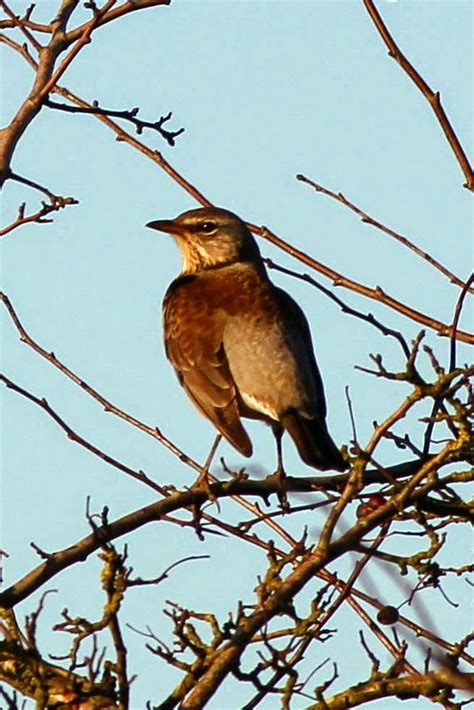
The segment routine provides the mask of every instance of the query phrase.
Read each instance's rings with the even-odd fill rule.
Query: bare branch
[[[394,697],[401,699],[423,696],[432,699],[447,689],[454,688],[465,690],[474,688],[474,674],[454,672],[446,668],[436,672],[397,678],[383,677],[369,680],[354,687],[345,690],[340,693],[325,699],[323,703],[317,703],[313,705],[307,706],[307,710],[344,710],[362,705],[381,698]],[[443,704],[446,709],[454,710],[459,705]]]
[[[312,258],[302,251],[286,242],[267,228],[249,224],[250,229],[280,248],[298,260],[332,280],[335,286],[341,286],[372,299],[378,301],[411,319],[435,330],[440,336],[449,337],[451,333],[451,327],[413,308],[389,295],[379,286],[372,288],[348,278]],[[457,339],[474,345],[474,334],[461,331],[457,331]]]
[[[334,294],[327,288],[320,284],[308,274],[302,274],[277,264],[267,257],[264,261],[269,268],[294,277],[310,284],[322,292],[337,304],[343,312],[365,321],[379,330],[384,335],[394,337],[399,343],[405,356],[409,358],[409,348],[407,342],[400,332],[390,328],[382,323],[370,313],[365,314],[357,310],[350,306]]]
[[[48,414],[59,426],[66,434],[68,438],[85,448],[91,453],[131,477],[146,485],[157,492],[166,496],[168,491],[148,477],[143,471],[137,471],[127,466],[98,448],[76,433],[64,420],[49,404],[45,398],[38,398],[30,392],[16,384],[11,379],[0,373],[0,381],[3,381],[6,387],[16,392],[36,404]]]
[[[449,279],[449,281],[464,289],[465,283],[451,272],[442,264],[425,251],[418,247],[406,237],[398,233],[376,220],[347,199],[341,192],[336,193],[326,188],[301,174],[297,174],[296,179],[311,186],[317,191],[339,202],[359,216],[361,221],[370,225],[398,241],[411,250],[423,259]],[[470,288],[470,292],[474,293],[474,289]]]
[[[457,302],[453,319],[450,346],[450,359],[449,370],[451,371],[455,369],[456,365],[456,334],[465,298],[467,294],[471,290],[470,286],[474,283],[474,271],[465,284],[461,293],[460,294]]]
[[[132,12],[159,6],[169,6],[172,0],[125,0],[122,4],[117,7],[111,9],[106,13],[102,13],[97,23],[97,27],[101,27],[123,16]],[[87,23],[84,24],[68,32],[68,42],[76,41],[83,33],[86,28]]]
[[[53,352],[48,352],[31,338],[23,327],[13,307],[6,294],[1,293],[0,297],[12,319],[20,335],[20,339],[57,368],[66,376],[74,382],[104,407],[105,411],[110,412],[153,437],[160,442],[182,461],[201,474],[203,470],[201,466],[163,435],[157,427],[153,427],[144,423],[120,409],[111,403],[61,362]]]
[[[17,144],[30,123],[40,111],[49,93],[56,89],[57,82],[83,47],[89,43],[91,35],[95,29],[117,18],[134,11],[158,5],[168,4],[168,0],[127,0],[114,9],[117,0],[107,0],[101,8],[95,7],[91,20],[68,32],[67,27],[68,22],[77,5],[79,0],[63,2],[57,15],[51,24],[52,34],[49,42],[40,53],[38,63],[30,56],[27,48],[19,49],[20,45],[4,36],[0,39],[21,53],[36,71],[36,75],[33,87],[8,126],[0,131],[0,187],[8,177],[11,161]],[[1,0],[4,11],[9,15],[10,21],[19,26],[30,42],[38,49],[38,43],[24,24],[20,26],[21,22],[7,6],[5,0]],[[56,63],[59,57],[73,43],[72,48],[56,69]]]
[[[29,21],[29,17],[35,5],[29,7],[22,19],[15,15],[4,0],[0,0],[0,7],[10,19],[9,20],[0,22],[0,27],[12,27],[19,28],[27,40],[34,46],[36,50],[39,50],[41,46],[34,36],[29,30],[33,29]]]
[[[4,0],[1,0],[0,6],[9,17],[10,19],[0,21],[0,29],[18,28],[24,28],[28,30],[45,33],[51,33],[52,29],[50,23],[49,25],[33,22],[31,18],[35,5],[31,4],[26,10],[22,17],[14,15]]]
[[[363,0],[368,13],[378,32],[388,49],[389,56],[397,62],[421,92],[431,106],[466,179],[465,187],[474,192],[474,172],[457,136],[442,106],[439,92],[434,92],[400,50],[397,45],[375,6],[373,0]]]
[[[42,207],[34,213],[29,214],[25,214],[26,208],[26,203],[22,203],[19,207],[16,219],[11,223],[0,230],[0,237],[4,236],[18,227],[31,222],[39,224],[51,223],[53,220],[47,219],[47,215],[60,210],[67,206],[79,204],[74,197],[64,197],[57,195],[38,183],[32,180],[8,171],[8,178],[37,190],[48,197],[49,203],[42,201]]]
[[[137,135],[141,135],[145,128],[158,132],[167,143],[173,147],[176,143],[175,139],[186,130],[182,127],[176,131],[169,131],[164,128],[164,124],[170,120],[172,116],[171,111],[154,122],[146,121],[137,117],[139,110],[137,107],[129,110],[114,110],[101,107],[94,101],[91,108],[62,104],[46,98],[44,105],[53,109],[69,113],[79,113],[87,115],[100,115],[122,119],[130,122],[135,126]]]

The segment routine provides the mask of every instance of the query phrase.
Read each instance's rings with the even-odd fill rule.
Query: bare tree
[[[460,529],[468,527],[474,517],[465,492],[472,481],[473,367],[459,363],[457,342],[474,344],[474,335],[459,328],[462,310],[474,290],[474,274],[465,280],[431,255],[345,197],[302,175],[297,176],[308,187],[340,204],[385,236],[397,240],[454,285],[457,294],[451,320],[441,320],[391,295],[382,286],[370,287],[319,262],[265,227],[249,224],[251,230],[309,269],[306,273],[267,260],[267,265],[320,290],[345,313],[396,343],[399,358],[391,368],[380,354],[371,355],[372,367],[364,368],[373,386],[405,384],[405,392],[385,421],[375,422],[369,441],[360,441],[353,416],[353,435],[343,453],[350,465],[349,473],[306,477],[288,476],[284,485],[290,507],[280,507],[281,483],[272,476],[264,479],[221,465],[222,481],[209,472],[210,486],[202,484],[202,474],[210,468],[213,452],[202,466],[158,429],[123,410],[29,332],[29,314],[1,293],[9,322],[24,344],[103,409],[165,446],[200,481],[186,490],[176,490],[135,469],[78,432],[72,422],[40,395],[6,375],[0,375],[5,386],[35,406],[74,442],[115,469],[116,473],[135,479],[153,494],[154,502],[110,520],[108,509],[86,511],[90,533],[75,542],[58,540],[58,551],[50,553],[35,546],[40,563],[0,593],[1,614],[0,675],[3,708],[23,707],[21,698],[32,698],[40,708],[130,708],[133,676],[127,642],[130,633],[138,634],[151,655],[150,663],[171,666],[180,678],[170,693],[157,683],[150,708],[204,708],[223,684],[235,680],[246,690],[246,710],[272,698],[283,707],[350,708],[382,698],[426,698],[446,708],[460,708],[474,684],[469,646],[474,636],[468,627],[463,638],[447,640],[437,629],[436,617],[420,600],[422,590],[431,588],[444,595],[444,579],[455,576],[468,587],[472,564],[450,565],[448,561]],[[10,3],[0,0],[2,41],[34,70],[35,81],[8,125],[0,131],[0,174],[2,184],[14,181],[44,200],[31,210],[22,201],[13,220],[2,227],[0,235],[10,234],[28,223],[49,223],[55,213],[77,204],[75,198],[58,195],[35,174],[19,175],[12,167],[16,149],[39,115],[47,111],[92,115],[110,131],[164,171],[201,206],[211,202],[143,138],[147,131],[172,147],[184,130],[170,128],[171,112],[152,120],[142,119],[138,108],[107,108],[75,94],[63,85],[63,75],[85,46],[108,25],[133,13],[167,4],[167,0],[110,0],[84,3],[89,18],[79,21],[80,0],[62,0],[49,23],[36,22],[34,4],[19,17]],[[189,609],[170,601],[164,610],[171,624],[172,640],[164,641],[152,628],[125,629],[120,612],[133,587],[159,586],[177,567],[206,557],[206,542],[215,534],[230,536],[244,550],[255,547],[265,552],[258,581],[249,578],[247,600],[228,599],[228,618],[223,622],[208,609]],[[95,557],[101,559],[104,602],[101,618],[87,619],[65,610],[52,632],[66,632],[72,638],[68,652],[57,658],[40,649],[37,630],[51,582],[63,571]],[[183,528],[203,541],[203,555],[185,555],[159,574],[151,569],[149,579],[136,576],[121,538],[152,523]],[[336,657],[311,667],[309,650],[334,636],[333,618],[341,606],[349,608],[364,629],[350,643],[368,658],[368,676],[346,684]],[[363,0],[368,14],[395,61],[426,97],[460,167],[468,189],[474,191],[473,171],[439,98],[401,51],[371,0]],[[438,334],[450,347],[447,361],[425,343],[425,330],[410,342],[405,334],[335,294],[336,286],[363,296]],[[378,562],[384,567],[388,588],[403,588],[406,601],[394,607],[387,590],[370,594],[359,587],[360,576]],[[325,523],[316,538],[307,531],[295,538],[291,521],[321,508],[326,512]],[[24,624],[15,609],[19,603],[30,600],[33,606]],[[239,512],[237,521],[218,506],[229,498]],[[381,644],[393,661],[384,666],[373,642]],[[331,571],[336,561],[352,571],[346,577]],[[393,465],[383,465],[385,446],[391,446]],[[330,280],[329,288],[316,281],[316,273]],[[304,503],[296,505],[293,493],[304,494]],[[420,436],[414,424],[420,416],[424,427]],[[332,690],[337,678],[344,690]],[[416,599],[418,615],[409,612]],[[109,647],[101,640],[108,633]],[[468,618],[469,599],[463,609]]]

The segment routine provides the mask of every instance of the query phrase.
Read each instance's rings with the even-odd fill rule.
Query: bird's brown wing
[[[217,309],[209,307],[210,303],[202,298],[195,280],[181,277],[170,286],[163,302],[164,330],[166,353],[175,370],[181,384],[197,408],[238,451],[247,456],[252,455],[252,444],[241,422],[237,403],[235,382],[232,377],[222,343],[225,314]]]
[[[289,294],[281,289],[275,287],[273,292],[278,305],[287,340],[287,345],[298,364],[299,376],[302,380],[303,388],[307,394],[307,402],[308,414],[324,419],[326,415],[326,404],[323,384],[315,356],[308,322],[302,310]]]
[[[288,338],[288,344],[300,366],[299,373],[308,396],[308,401],[305,409],[292,408],[282,416],[281,422],[294,441],[302,459],[306,463],[321,470],[333,469],[343,471],[348,467],[330,435],[325,422],[326,412],[326,405],[323,384],[314,353],[309,325],[303,312],[298,305],[287,293],[280,289],[275,289],[275,293],[285,325]]]

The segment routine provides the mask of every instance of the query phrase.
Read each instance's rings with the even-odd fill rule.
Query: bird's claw
[[[277,484],[277,488],[276,492],[279,502],[282,511],[289,511],[289,506],[288,499],[286,491],[286,480],[287,478],[286,473],[283,467],[280,465],[274,473],[267,477],[266,481],[273,481]]]
[[[209,500],[213,502],[216,500],[216,497],[213,491],[212,491],[209,479],[209,474],[208,470],[203,470],[199,475],[195,483],[192,485],[192,489],[204,488],[206,494]]]

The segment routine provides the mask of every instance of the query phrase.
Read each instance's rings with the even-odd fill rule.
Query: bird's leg
[[[210,489],[209,476],[209,470],[218,447],[222,438],[222,434],[217,434],[214,440],[208,455],[204,464],[203,469],[194,485],[198,487],[203,484],[210,498],[214,501],[214,497]]]
[[[284,431],[283,427],[278,423],[274,423],[272,426],[273,433],[275,437],[277,450],[277,469],[273,475],[277,478],[280,486],[280,490],[278,494],[279,501],[283,511],[289,508],[285,487],[286,474],[283,463],[282,438]]]
[[[283,429],[278,425],[273,425],[272,427],[276,442],[277,452],[277,468],[274,474],[283,480],[286,476],[283,464],[282,441]]]
[[[214,441],[212,445],[204,466],[205,471],[208,472],[218,447],[222,439],[222,434],[217,434]]]

